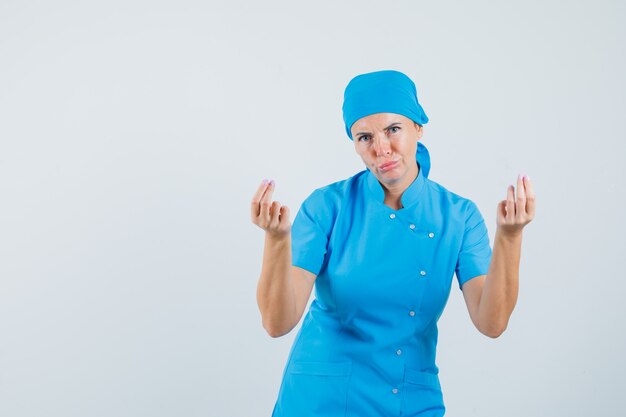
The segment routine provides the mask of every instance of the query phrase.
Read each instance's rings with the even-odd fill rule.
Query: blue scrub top
[[[430,162],[428,152],[422,153],[422,161],[418,149],[419,175],[401,196],[402,209],[394,210],[384,204],[384,189],[371,171],[364,170],[349,178],[315,190],[303,202],[292,226],[292,263],[317,275],[315,286],[315,295],[291,349],[273,412],[272,417],[317,417],[444,416],[445,408],[436,364],[437,322],[447,302],[455,273],[459,286],[476,276],[487,274],[492,252],[485,223],[476,205],[427,178]]]

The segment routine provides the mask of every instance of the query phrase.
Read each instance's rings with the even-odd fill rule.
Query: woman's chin
[[[398,182],[401,178],[401,175],[394,170],[385,172],[378,171],[378,178],[381,182],[390,183],[394,183]]]

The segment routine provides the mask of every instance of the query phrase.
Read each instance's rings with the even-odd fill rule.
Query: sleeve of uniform
[[[292,240],[292,264],[307,270],[318,276],[324,263],[331,227],[332,229],[332,217],[329,211],[331,204],[326,199],[325,193],[318,189],[310,194],[303,202],[293,222],[291,230]]]
[[[488,231],[483,218],[475,203],[469,200],[465,213],[465,225],[462,243],[457,262],[455,271],[460,289],[465,282],[477,276],[487,274],[491,259],[492,251],[489,240]]]

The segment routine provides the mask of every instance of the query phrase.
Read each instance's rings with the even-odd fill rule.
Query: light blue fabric
[[[384,204],[384,189],[371,171],[364,170],[349,178],[315,190],[303,202],[292,224],[292,264],[316,274],[315,296],[297,334],[284,370],[272,417],[317,417],[444,416],[445,407],[436,364],[437,322],[448,300],[454,273],[459,286],[479,275],[487,274],[492,252],[484,220],[475,204],[428,179],[425,165],[430,166],[430,159],[427,151],[418,153],[419,174],[401,197],[402,208],[395,211]]]
[[[351,127],[358,119],[376,113],[394,113],[403,115],[421,125],[426,124],[429,120],[418,100],[415,84],[409,77],[401,72],[393,70],[382,70],[358,75],[349,82],[344,91],[344,101],[342,107],[344,123],[347,135],[352,141]]]

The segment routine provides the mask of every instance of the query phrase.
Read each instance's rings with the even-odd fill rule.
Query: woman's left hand
[[[517,182],[517,195],[515,198],[515,186],[509,185],[507,192],[507,199],[499,202],[497,210],[497,225],[501,232],[507,235],[512,236],[521,235],[523,227],[532,221],[535,215],[535,195],[532,184],[529,178],[519,174]]]

